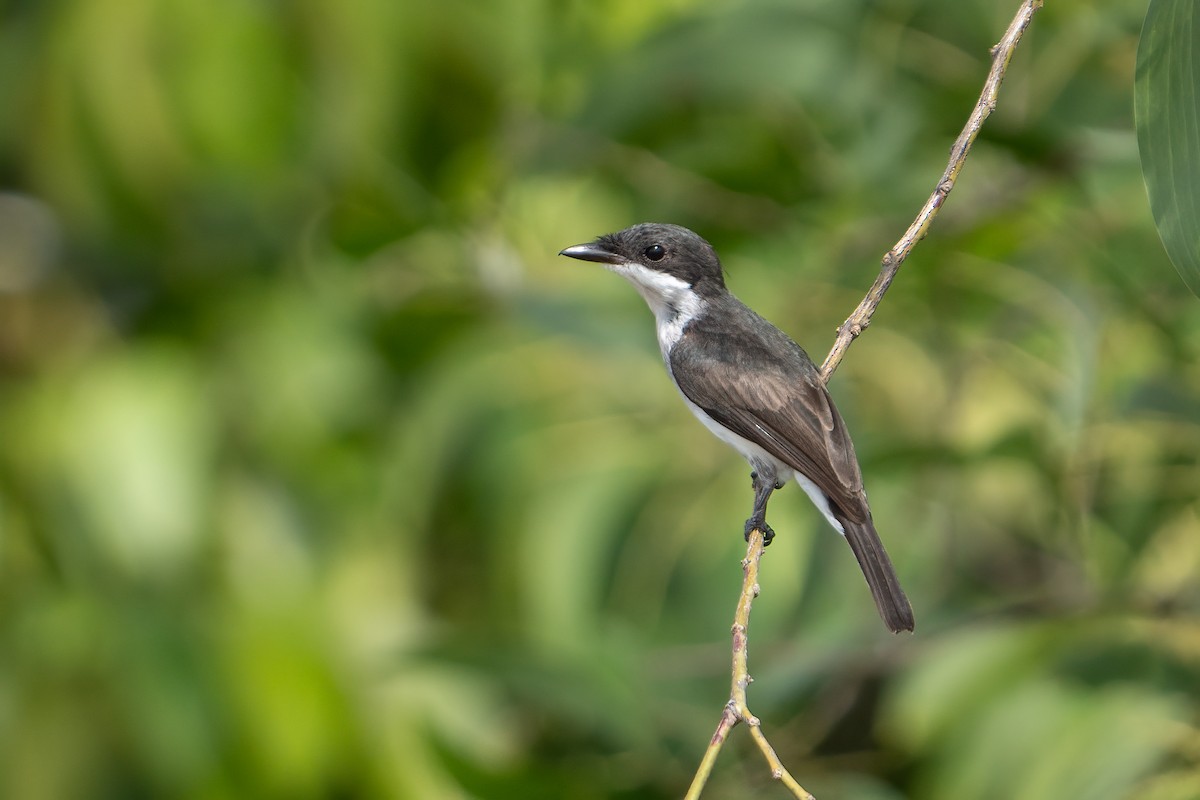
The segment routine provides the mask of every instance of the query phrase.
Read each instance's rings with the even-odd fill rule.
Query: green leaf
[[[1135,88],[1135,116],[1142,168],[1157,229],[1169,256],[1185,282],[1195,294],[1200,295],[1200,111],[1200,59],[1196,55],[1196,44],[1200,39],[1200,15],[1193,0],[1151,0],[1138,49]]]

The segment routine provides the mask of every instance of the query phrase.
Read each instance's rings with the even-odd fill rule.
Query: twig
[[[861,303],[838,329],[834,345],[821,367],[821,377],[826,382],[840,363],[848,347],[866,328],[899,269],[917,242],[923,239],[952,189],[973,144],[984,123],[995,108],[998,94],[1013,52],[1032,20],[1034,13],[1043,6],[1043,0],[1025,0],[1000,42],[991,49],[992,65],[977,103],[965,126],[951,148],[949,163],[935,189],[903,236],[883,258],[881,271]]]
[[[759,594],[758,574],[759,564],[765,546],[762,532],[754,529],[749,536],[746,556],[742,563],[744,578],[732,628],[732,650],[731,695],[687,794],[684,800],[698,800],[710,775],[717,756],[732,729],[740,722],[748,725],[752,737],[765,757],[773,777],[787,787],[794,797],[804,800],[814,800],[812,795],[803,788],[786,769],[761,730],[760,720],[752,714],[747,704],[747,687],[753,681],[748,672],[747,633],[752,602]]]
[[[821,368],[821,378],[827,381],[842,359],[848,347],[865,329],[898,270],[913,248],[926,234],[953,187],[975,139],[984,122],[995,108],[997,95],[1013,52],[1044,0],[1025,0],[1001,41],[991,49],[992,65],[976,106],[951,150],[950,161],[936,188],[902,238],[884,257],[880,274],[862,302],[840,328],[834,345]],[[813,796],[799,784],[785,768],[761,729],[760,721],[749,710],[746,697],[751,678],[748,671],[748,627],[752,601],[759,595],[758,568],[765,547],[762,533],[756,530],[751,532],[743,565],[744,579],[732,629],[732,693],[684,800],[698,800],[712,772],[716,759],[730,732],[737,724],[744,723],[749,727],[751,736],[764,756],[773,775],[799,800],[814,800]]]

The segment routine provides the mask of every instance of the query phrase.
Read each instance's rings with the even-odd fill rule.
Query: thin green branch
[[[709,777],[718,754],[727,739],[729,733],[739,722],[748,725],[752,737],[765,757],[773,777],[781,782],[798,800],[814,800],[813,796],[802,787],[786,769],[761,729],[760,720],[750,712],[747,702],[747,687],[752,681],[748,668],[748,628],[752,604],[760,590],[758,579],[759,564],[765,547],[762,531],[754,530],[749,536],[746,555],[742,562],[743,572],[743,583],[731,631],[732,645],[731,694],[687,794],[684,800],[698,800]]]
[[[926,234],[953,187],[982,125],[995,108],[999,89],[1014,51],[1043,0],[1024,0],[1002,39],[991,51],[992,65],[975,108],[952,148],[949,163],[934,191],[904,235],[884,257],[880,274],[860,305],[839,329],[834,345],[821,368],[821,377],[826,382],[840,363],[848,347],[865,329],[900,267],[913,248]],[[712,772],[715,762],[731,731],[739,723],[746,723],[753,739],[765,758],[773,776],[799,800],[815,800],[786,769],[761,729],[760,720],[749,711],[746,695],[751,679],[748,669],[748,628],[752,602],[759,595],[758,570],[765,545],[762,532],[756,530],[751,532],[743,565],[744,579],[732,629],[731,694],[684,800],[698,800]]]
[[[861,303],[839,328],[832,348],[821,367],[821,377],[826,383],[837,368],[850,344],[867,328],[874,313],[901,266],[917,243],[924,238],[952,189],[981,128],[996,106],[998,93],[1013,53],[1034,15],[1043,6],[1043,0],[1025,0],[999,43],[991,49],[992,65],[977,103],[966,124],[951,148],[949,162],[934,190],[912,223],[894,247],[883,257],[881,271]]]

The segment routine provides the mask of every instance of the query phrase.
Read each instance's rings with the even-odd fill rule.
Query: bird
[[[673,224],[641,223],[559,251],[561,256],[596,263],[630,281],[654,314],[658,341],[666,370],[690,411],[719,439],[734,448],[749,462],[754,499],[752,511],[744,526],[746,539],[757,529],[768,545],[776,534],[766,523],[766,507],[771,494],[794,478],[829,524],[844,537],[856,557],[883,622],[893,632],[914,630],[913,611],[873,522],[856,454],[845,424],[811,358],[789,336],[745,305],[726,288],[723,267],[712,245],[692,230]]]

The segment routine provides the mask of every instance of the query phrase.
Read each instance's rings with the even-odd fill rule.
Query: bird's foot
[[[775,533],[771,527],[765,523],[765,519],[752,517],[746,521],[744,535],[745,541],[749,541],[751,533],[756,530],[760,531],[763,535],[764,547],[771,543],[775,535]]]

